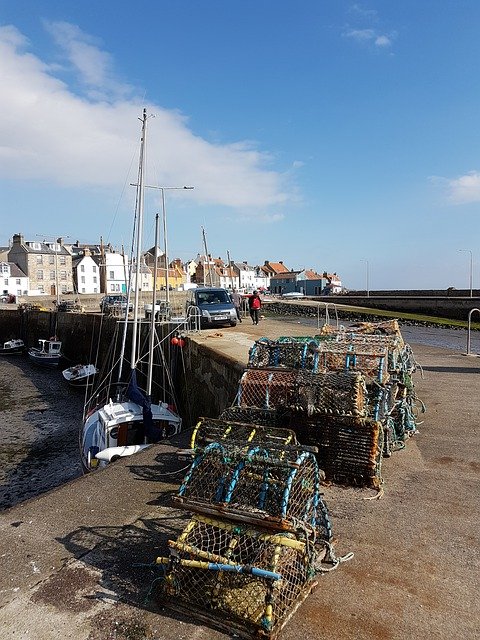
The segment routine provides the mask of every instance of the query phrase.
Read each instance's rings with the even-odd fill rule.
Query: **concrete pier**
[[[319,579],[319,584],[281,633],[282,640],[351,639],[472,639],[480,637],[478,599],[480,584],[480,506],[478,440],[478,399],[480,395],[480,360],[443,349],[411,345],[423,371],[415,375],[416,392],[428,408],[418,434],[408,441],[405,449],[384,460],[385,496],[379,500],[366,500],[373,492],[331,485],[324,488],[339,556],[354,551],[354,559]],[[146,566],[165,551],[167,539],[177,537],[187,515],[170,507],[170,498],[183,476],[185,463],[176,459],[175,449],[187,445],[188,433],[175,442],[153,446],[137,456],[116,462],[104,471],[75,480],[47,494],[0,513],[0,639],[70,640],[219,640],[230,636],[158,607],[151,598],[158,574]],[[266,320],[255,327],[245,322],[234,329],[203,331],[191,338],[196,348],[236,377],[245,364],[252,341],[259,336],[305,335],[306,327]],[[220,404],[229,399],[220,392]]]

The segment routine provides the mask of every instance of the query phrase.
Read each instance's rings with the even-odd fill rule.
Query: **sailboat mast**
[[[143,227],[144,197],[144,175],[146,152],[146,130],[147,116],[146,109],[144,109],[142,119],[142,130],[138,179],[137,183],[138,187],[138,208],[136,238],[136,266],[135,279],[134,314],[132,332],[131,362],[130,366],[132,370],[136,368],[137,356],[137,337],[139,306],[139,293],[141,285],[141,258]]]
[[[150,319],[149,349],[148,360],[147,387],[146,391],[148,396],[151,396],[153,376],[153,363],[154,343],[156,335],[155,328],[156,307],[157,295],[156,297],[157,285],[157,274],[159,249],[158,245],[159,229],[159,216],[157,212],[155,219],[155,239],[154,262],[153,292],[152,301],[152,311]]]

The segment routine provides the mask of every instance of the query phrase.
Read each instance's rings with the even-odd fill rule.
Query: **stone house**
[[[73,291],[72,257],[60,237],[55,241],[25,241],[23,234],[14,234],[11,247],[8,253],[8,262],[14,263],[29,278],[29,294],[37,294],[56,295]]]

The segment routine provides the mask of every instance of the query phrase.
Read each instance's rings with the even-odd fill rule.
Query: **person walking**
[[[240,293],[235,289],[234,288],[231,297],[232,301],[235,307],[236,312],[238,320],[241,324],[242,321],[241,314],[242,301],[242,297]]]
[[[255,290],[251,296],[249,296],[248,300],[249,310],[252,321],[254,325],[258,325],[259,319],[259,311],[261,308],[261,301],[259,296],[258,291]]]

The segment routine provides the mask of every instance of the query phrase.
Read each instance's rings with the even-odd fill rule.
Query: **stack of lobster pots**
[[[318,448],[317,460],[327,479],[338,483],[371,487],[380,491],[382,459],[405,445],[405,441],[416,432],[418,404],[412,380],[416,365],[411,349],[403,340],[396,320],[382,323],[360,323],[348,329],[334,329],[328,324],[320,335],[301,337],[284,337],[274,340],[263,338],[255,342],[250,351],[248,367],[242,377],[235,405],[221,415],[225,418],[292,429],[300,442]]]
[[[318,465],[315,448],[299,444],[294,432],[285,428],[265,427],[223,419],[202,418],[194,431],[192,440],[193,462],[174,500],[175,505],[191,512],[191,518],[178,538],[168,541],[169,555],[158,557],[155,562],[164,569],[160,597],[162,604],[195,618],[245,638],[275,638],[296,609],[317,583],[316,578],[323,571],[329,571],[340,562],[333,550],[331,525],[321,491],[321,472]]]
[[[164,572],[159,595],[163,604],[244,638],[274,638],[315,585],[317,577],[350,557],[337,558],[333,549],[331,524],[320,487],[323,480],[382,490],[381,459],[404,445],[406,439],[416,431],[415,409],[416,401],[412,379],[416,364],[410,349],[403,341],[396,321],[336,330],[326,326],[318,336],[256,340],[250,351],[248,366],[240,380],[237,400],[216,419],[202,418],[193,433],[190,452],[194,459],[174,500],[175,505],[190,512],[190,519],[177,540],[168,540],[168,554],[155,559]]]

